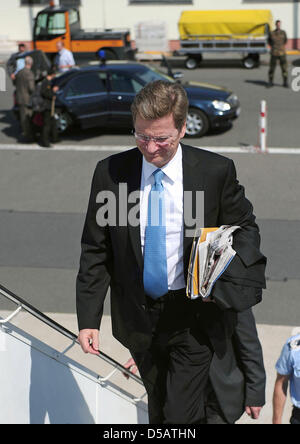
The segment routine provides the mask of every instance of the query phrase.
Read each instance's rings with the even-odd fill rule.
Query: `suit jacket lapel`
[[[185,276],[187,276],[188,265],[193,238],[196,227],[196,218],[197,214],[198,224],[203,220],[203,226],[205,221],[204,206],[204,200],[202,205],[201,204],[201,197],[200,193],[197,200],[197,191],[205,191],[205,165],[201,163],[199,155],[195,155],[195,151],[189,147],[181,144],[182,148],[183,162],[183,196],[184,212],[184,240],[183,244],[184,264]],[[197,205],[200,205],[201,207],[197,209]],[[193,224],[191,225],[192,220],[194,220]],[[200,220],[199,219],[199,213],[200,215]]]

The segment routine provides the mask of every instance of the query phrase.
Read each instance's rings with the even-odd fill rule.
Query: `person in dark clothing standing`
[[[276,66],[278,61],[279,61],[282,73],[283,81],[283,86],[288,88],[288,73],[287,60],[286,55],[285,46],[287,42],[287,36],[285,31],[281,29],[281,21],[277,19],[276,24],[276,29],[271,32],[270,33],[268,41],[271,47],[271,54],[269,72],[269,82],[268,86],[271,87],[273,86],[273,79]]]
[[[31,69],[33,64],[33,60],[29,55],[25,59],[25,67],[17,73],[15,78],[16,94],[16,100],[19,107],[19,113],[21,126],[24,138],[26,142],[31,142],[33,139],[33,137],[30,119],[31,117],[31,111],[29,107],[30,103],[31,96],[34,91],[35,87],[35,82],[34,75]]]
[[[50,140],[55,144],[58,140],[58,133],[56,124],[54,116],[55,110],[55,105],[56,93],[60,87],[56,86],[52,86],[52,81],[55,76],[56,72],[55,68],[51,68],[48,73],[46,77],[43,81],[41,87],[41,95],[44,100],[43,123],[41,142],[41,146],[49,148],[51,147]]]

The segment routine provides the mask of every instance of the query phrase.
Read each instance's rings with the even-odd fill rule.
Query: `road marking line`
[[[0,150],[46,151],[88,151],[111,152],[119,152],[131,149],[133,146],[105,145],[62,145],[58,144],[51,148],[44,148],[36,144],[0,144]],[[252,146],[238,147],[207,147],[197,146],[197,148],[206,150],[218,153],[253,153],[253,152],[261,154],[257,147]],[[267,154],[300,154],[300,148],[292,148],[274,147],[267,149]]]

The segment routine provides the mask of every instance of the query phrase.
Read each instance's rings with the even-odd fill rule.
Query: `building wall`
[[[23,40],[30,40],[31,36],[31,29],[32,21],[31,16],[34,17],[36,13],[36,8],[20,7],[20,0],[0,0],[0,40],[10,40],[14,41]]]
[[[271,9],[274,19],[281,18],[283,27],[286,31],[289,39],[300,38],[299,17],[294,17],[294,13],[298,10],[299,15],[300,5],[292,0],[281,1],[275,0],[264,1],[240,0],[215,0],[209,3],[207,0],[193,0],[193,4],[189,5],[184,4],[139,5],[130,4],[128,0],[82,0],[82,5],[80,9],[83,28],[117,28],[123,27],[130,28],[133,40],[135,36],[134,28],[136,23],[147,20],[161,21],[165,21],[167,25],[168,39],[175,42],[178,38],[177,22],[183,10],[232,9]],[[20,0],[0,0],[0,42],[5,39],[13,41],[27,41],[31,40],[32,30],[32,20],[36,14],[40,7],[20,7]]]
[[[161,5],[157,6],[145,5],[129,5],[127,0],[101,0],[107,5],[106,10],[106,26],[110,27],[123,26],[129,26],[134,33],[134,24],[142,20],[159,20],[166,21],[168,25],[168,36],[170,40],[178,39],[178,32],[177,25],[181,12],[185,10],[207,10],[230,9],[271,9],[275,19],[280,17],[287,32],[289,38],[293,38],[293,3],[281,2],[283,3],[273,2],[255,2],[247,3],[241,0],[215,0],[212,2],[207,2],[207,0],[194,0],[192,5]],[[99,4],[98,0],[89,0],[90,3]],[[300,38],[300,31],[298,34]]]

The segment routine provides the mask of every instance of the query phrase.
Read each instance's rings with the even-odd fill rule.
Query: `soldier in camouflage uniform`
[[[285,31],[281,29],[281,24],[280,20],[276,20],[276,29],[270,32],[268,41],[271,47],[271,53],[269,73],[269,87],[273,86],[273,78],[275,69],[278,61],[279,61],[282,73],[283,79],[283,86],[288,87],[288,68],[286,54],[285,50],[285,46],[287,42],[287,36]]]

